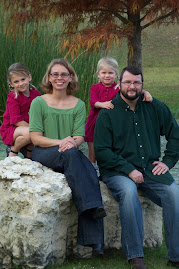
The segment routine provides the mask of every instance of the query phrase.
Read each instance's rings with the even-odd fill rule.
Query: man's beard
[[[120,93],[128,100],[134,100],[138,98],[142,93],[142,89],[139,93],[139,90],[138,92],[135,90],[128,90],[127,92],[123,92],[122,88],[120,91]],[[130,91],[134,91],[136,94],[132,96],[129,96],[128,93]]]

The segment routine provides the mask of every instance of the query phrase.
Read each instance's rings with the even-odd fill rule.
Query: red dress
[[[29,114],[28,114],[32,100],[36,97],[42,95],[39,91],[32,88],[30,88],[30,96],[28,97],[23,94],[24,93],[19,93],[18,97],[16,99],[14,92],[10,92],[8,95],[6,105],[6,110],[3,116],[3,122],[0,128],[0,133],[2,137],[2,140],[5,145],[9,145],[13,146],[13,138],[14,130],[18,127],[14,125],[14,124],[20,121],[25,121],[29,124]]]
[[[100,83],[92,85],[90,91],[90,104],[91,108],[88,116],[87,121],[85,128],[85,136],[84,140],[87,142],[93,142],[94,130],[95,124],[100,108],[95,108],[94,105],[97,101],[102,102],[109,101],[113,99],[116,95],[119,90],[119,87],[115,87],[118,85],[115,82],[109,87],[104,86],[101,82]]]

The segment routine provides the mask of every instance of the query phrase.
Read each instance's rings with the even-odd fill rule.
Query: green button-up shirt
[[[95,155],[99,166],[101,175],[111,176],[118,175],[128,176],[130,172],[136,169],[145,174],[155,181],[170,185],[174,180],[169,172],[161,175],[153,175],[152,170],[154,167],[153,162],[159,160],[161,155],[160,144],[160,136],[165,135],[167,142],[165,153],[162,162],[171,168],[175,165],[179,157],[179,127],[177,123],[169,109],[165,104],[154,98],[152,103],[142,102],[143,95],[139,99],[135,111],[132,111],[126,102],[121,97],[119,92],[112,102],[114,104],[114,108],[109,110],[105,109],[101,109],[97,119],[95,127],[94,140]]]

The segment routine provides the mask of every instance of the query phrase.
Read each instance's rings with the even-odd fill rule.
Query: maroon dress
[[[6,105],[6,110],[3,116],[3,122],[0,128],[0,132],[2,139],[2,140],[5,145],[9,145],[13,146],[13,138],[14,130],[18,127],[14,125],[14,124],[20,121],[24,121],[28,123],[29,123],[29,114],[28,114],[32,100],[36,97],[42,95],[39,91],[32,88],[30,88],[30,96],[28,97],[21,93],[20,92],[16,99],[15,96],[14,92],[10,92],[8,95]]]
[[[86,142],[93,142],[94,130],[95,124],[98,114],[100,110],[99,108],[95,108],[94,105],[97,101],[102,102],[104,102],[112,100],[116,95],[119,90],[119,88],[117,84],[115,82],[109,87],[104,86],[101,82],[100,83],[92,85],[90,91],[90,104],[91,108],[88,116],[87,121],[85,128],[85,138],[84,138]]]

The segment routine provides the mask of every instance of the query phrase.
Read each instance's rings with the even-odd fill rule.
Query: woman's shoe
[[[179,269],[179,261],[177,262],[171,261],[169,260],[168,264],[173,266],[174,267],[178,267]]]
[[[103,245],[104,244],[94,244],[93,246],[92,244],[93,251],[92,252],[92,256],[95,257],[100,257],[104,256]]]
[[[98,208],[94,208],[92,211],[92,215],[93,219],[95,219],[104,218],[106,215],[105,209],[102,207],[96,207]]]
[[[8,158],[10,153],[11,152],[18,155],[18,152],[16,152],[12,150],[10,145],[9,144],[6,148],[6,154]]]

